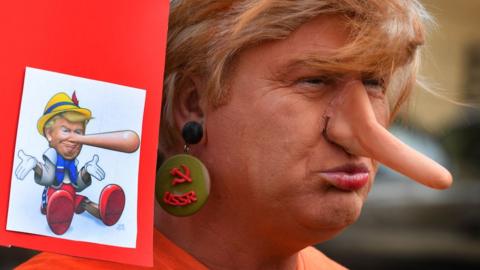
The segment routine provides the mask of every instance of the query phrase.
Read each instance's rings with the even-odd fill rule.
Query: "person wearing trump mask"
[[[452,178],[447,170],[393,137],[386,129],[408,97],[415,83],[428,14],[417,0],[172,0],[170,6],[169,26],[160,145],[163,162],[157,175],[154,247],[154,269],[346,269],[311,246],[330,239],[355,222],[373,184],[378,165],[382,163],[429,187],[443,189],[450,186]],[[95,267],[99,269],[114,269],[117,264],[43,254],[29,262],[31,266],[53,259],[62,262],[64,267]]]

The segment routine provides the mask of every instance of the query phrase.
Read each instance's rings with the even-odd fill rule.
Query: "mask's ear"
[[[357,81],[346,85],[336,97],[330,103],[324,117],[327,119],[324,133],[328,140],[343,147],[346,151],[352,154],[372,158],[420,183],[433,188],[440,189],[448,188],[452,182],[452,177],[449,171],[437,163],[403,143],[387,131],[382,125],[377,122],[366,90],[361,82]]]
[[[182,85],[179,86],[179,88],[175,89],[176,93],[174,99],[173,116],[178,130],[181,131],[183,127],[187,122],[191,121],[202,122],[204,115],[204,108],[202,107],[201,96],[201,92],[204,86],[201,79],[195,76],[184,75],[187,76]]]

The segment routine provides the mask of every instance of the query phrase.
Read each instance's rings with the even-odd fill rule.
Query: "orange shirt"
[[[331,270],[345,270],[347,269],[329,258],[315,248],[313,247],[308,247],[299,252],[297,259],[297,270],[320,270],[324,269]]]
[[[25,263],[15,268],[18,270],[43,269],[53,270],[76,269],[102,269],[106,270],[113,269],[131,270],[160,269],[164,270],[177,269],[202,270],[209,269],[185,251],[177,246],[156,230],[154,230],[154,267],[150,268],[128,265],[104,261],[74,257],[44,252],[34,257]],[[299,252],[297,263],[297,270],[317,270],[321,269],[336,270],[341,270],[346,269],[330,259],[313,247],[309,247]]]

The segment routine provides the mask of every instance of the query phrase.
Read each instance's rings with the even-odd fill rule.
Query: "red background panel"
[[[0,244],[57,252],[67,254],[121,262],[148,265],[152,264],[153,213],[155,169],[166,40],[168,13],[168,0],[153,0],[131,1],[123,0],[109,1],[88,0],[76,1],[54,0],[34,1],[36,0],[0,1],[0,105],[2,120],[0,136],[1,145],[0,158]],[[123,85],[147,89],[146,103],[142,135],[139,181],[138,224],[137,249],[121,248],[6,231],[5,229],[16,133],[24,76],[26,66]]]

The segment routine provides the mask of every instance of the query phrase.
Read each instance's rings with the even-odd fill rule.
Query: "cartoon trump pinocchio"
[[[47,103],[42,116],[38,119],[37,126],[38,132],[48,140],[49,148],[43,153],[43,163],[21,150],[17,154],[21,161],[14,172],[18,179],[23,180],[33,169],[35,182],[45,187],[43,191],[40,209],[41,213],[46,215],[47,222],[52,232],[58,235],[62,235],[69,229],[74,213],[80,214],[86,211],[93,216],[99,219],[107,226],[114,225],[121,217],[125,204],[125,193],[119,185],[111,184],[104,187],[97,203],[79,193],[92,184],[92,177],[100,181],[105,178],[105,172],[99,164],[99,156],[95,155],[80,168],[77,158],[84,144],[97,147],[128,153],[134,152],[138,149],[140,142],[139,136],[133,131],[118,131],[85,135],[86,126],[92,118],[92,114],[90,110],[79,106],[78,100],[74,91],[71,99],[67,94],[62,92],[54,95]]]

